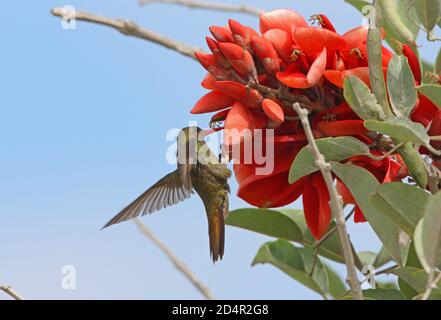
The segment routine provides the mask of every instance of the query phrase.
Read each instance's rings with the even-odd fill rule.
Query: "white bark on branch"
[[[308,144],[317,167],[319,168],[327,186],[331,201],[330,205],[333,215],[335,218],[340,241],[347,270],[348,282],[351,289],[353,299],[358,300],[363,300],[363,296],[357,274],[354,257],[351,244],[347,230],[345,220],[341,198],[337,190],[332,176],[330,164],[326,162],[324,156],[321,154],[314,137],[308,118],[308,110],[302,109],[299,103],[295,103],[293,107],[300,119],[308,140]]]
[[[113,19],[103,16],[101,16],[91,13],[80,11],[67,10],[63,8],[53,8],[51,11],[53,15],[66,20],[77,19],[75,20],[85,21],[110,27],[115,29],[127,36],[131,36],[149,41],[180,53],[185,56],[195,59],[194,52],[203,50],[164,36],[148,29],[139,26],[134,22],[127,20]]]
[[[179,272],[180,271],[193,285],[206,299],[210,300],[214,299],[210,291],[190,270],[183,262],[179,260],[169,248],[157,237],[153,233],[149,228],[138,219],[135,219],[134,222],[138,227],[141,233],[149,239],[169,258]]]
[[[152,3],[157,3],[174,4],[184,6],[190,8],[197,8],[211,10],[220,11],[235,12],[253,15],[256,16],[265,11],[259,9],[244,5],[223,4],[219,3],[201,1],[193,0],[140,0],[140,4],[144,5]]]
[[[14,299],[17,300],[23,300],[23,297],[12,289],[10,286],[0,286],[0,290],[4,292]]]

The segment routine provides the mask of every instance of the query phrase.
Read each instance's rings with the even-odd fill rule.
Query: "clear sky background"
[[[165,153],[170,144],[164,140],[168,129],[184,127],[191,120],[197,120],[206,125],[207,117],[189,115],[190,108],[205,91],[199,86],[204,70],[192,60],[148,42],[124,36],[106,27],[77,22],[76,30],[63,30],[59,19],[50,16],[50,7],[70,4],[81,10],[90,11],[112,17],[129,18],[144,26],[193,45],[204,46],[209,25],[223,25],[231,17],[257,28],[257,19],[245,15],[187,9],[182,7],[155,4],[139,8],[136,0],[28,1],[5,1],[0,12],[1,46],[0,63],[0,256],[0,284],[10,284],[26,298],[41,299],[195,299],[202,297],[174,268],[158,249],[140,234],[133,223],[125,223],[105,231],[99,231],[104,223],[153,183],[174,168],[165,162]],[[144,218],[144,222],[210,287],[218,299],[316,299],[317,295],[270,266],[249,266],[259,246],[270,238],[227,226],[226,253],[222,262],[215,265],[209,259],[206,219],[201,202],[195,197],[189,201]],[[362,23],[361,17],[353,8],[342,1],[316,0],[269,1],[229,0],[228,3],[243,3],[266,9],[279,8],[292,8],[307,16],[322,12],[327,14],[341,33]],[[351,225],[350,232],[358,250],[377,250],[380,244],[367,225]],[[76,270],[77,290],[64,290],[61,285],[63,265],[73,265]],[[423,57],[433,62],[439,46],[421,41]],[[232,209],[247,206],[234,196],[237,185],[232,179]],[[7,297],[0,292],[0,299]]]

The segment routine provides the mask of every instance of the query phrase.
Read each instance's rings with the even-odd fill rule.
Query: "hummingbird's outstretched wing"
[[[186,186],[182,181],[178,171],[176,170],[161,179],[136,199],[113,218],[103,227],[103,229],[115,224],[143,215],[157,211],[180,202],[190,197],[194,190],[188,188],[188,183],[186,180]]]

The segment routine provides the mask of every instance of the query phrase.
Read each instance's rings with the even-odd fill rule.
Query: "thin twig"
[[[434,278],[434,272],[432,271],[429,275],[427,284],[426,289],[421,299],[422,300],[428,300],[434,288],[435,289],[436,289],[438,284],[441,280],[441,272],[439,273],[438,274],[436,278]]]
[[[135,23],[128,20],[112,19],[107,17],[101,16],[86,12],[73,10],[69,10],[65,8],[53,8],[51,11],[54,16],[60,17],[64,20],[68,21],[74,19],[107,26],[115,29],[125,35],[143,39],[157,44],[180,53],[195,60],[194,51],[203,51],[197,47],[193,47],[186,44],[164,36],[148,29],[139,26]]]
[[[308,274],[311,276],[313,275],[315,267],[317,262],[320,249],[321,245],[328,239],[337,231],[337,227],[334,227],[318,241],[315,243],[314,248],[315,248],[314,253],[314,258],[310,273]],[[346,217],[345,216],[345,221],[348,221],[355,211],[355,205]]]
[[[299,116],[308,140],[309,147],[313,156],[316,165],[320,170],[327,186],[330,195],[332,212],[336,220],[337,227],[346,267],[347,268],[348,280],[352,293],[353,298],[356,300],[363,300],[363,297],[359,281],[357,276],[354,258],[348,233],[347,231],[341,198],[334,184],[334,180],[331,173],[331,166],[326,162],[324,157],[320,152],[314,137],[308,118],[308,112],[306,109],[302,109],[299,103],[294,103],[293,107]]]
[[[12,289],[10,286],[0,286],[0,290],[3,291],[14,299],[17,300],[23,300],[23,297]]]
[[[190,8],[197,8],[211,10],[220,11],[235,12],[248,14],[256,16],[265,11],[258,9],[249,6],[243,5],[223,4],[219,3],[200,1],[192,0],[140,0],[140,4],[144,5],[152,3],[159,3],[174,4],[184,6]]]
[[[133,220],[143,235],[144,235],[152,241],[172,262],[175,266],[195,287],[206,299],[210,300],[214,299],[209,289],[198,279],[196,277],[185,264],[176,257],[173,253],[160,239],[156,237],[150,229],[138,219]]]

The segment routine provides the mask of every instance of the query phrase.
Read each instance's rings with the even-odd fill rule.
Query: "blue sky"
[[[10,284],[26,298],[43,299],[197,299],[201,296],[173,267],[160,251],[139,233],[133,223],[126,223],[101,232],[102,225],[141,192],[173,168],[165,162],[165,153],[170,144],[164,140],[168,130],[185,126],[191,119],[206,123],[207,117],[189,115],[190,108],[204,92],[199,84],[204,74],[203,69],[189,59],[151,43],[127,37],[105,27],[78,22],[76,30],[63,30],[59,20],[50,15],[50,7],[70,4],[78,9],[115,17],[128,18],[161,33],[193,45],[202,46],[210,25],[224,25],[230,16],[252,26],[257,26],[257,20],[249,16],[219,12],[210,12],[156,4],[140,8],[135,0],[29,1],[23,2],[9,1],[4,3],[0,12],[0,27],[2,31],[2,50],[0,66],[0,143],[2,150],[0,161],[0,284]],[[201,204],[196,197],[184,203],[142,219],[210,288],[218,299],[314,299],[319,297],[270,266],[249,266],[259,246],[269,238],[237,229],[227,227],[226,254],[223,261],[213,266],[209,258],[205,215]],[[320,12],[326,12],[340,32],[361,24],[361,18],[353,8],[341,1],[233,1],[229,3],[243,3],[266,9],[277,8],[292,8],[307,16]],[[351,225],[350,232],[358,250],[378,250],[379,244],[367,225]],[[61,285],[63,265],[74,265],[76,272],[77,290],[64,290]],[[434,60],[438,46],[423,43],[422,53],[427,60]],[[233,195],[237,184],[232,181],[232,209],[247,206]]]

